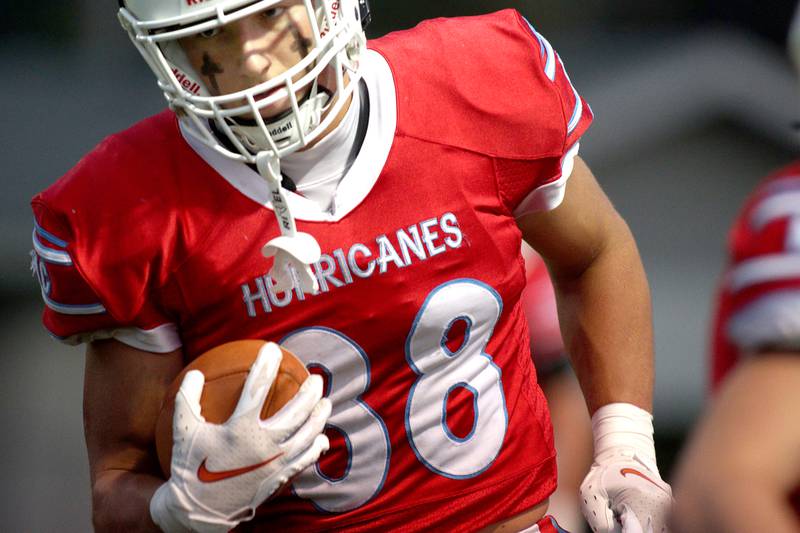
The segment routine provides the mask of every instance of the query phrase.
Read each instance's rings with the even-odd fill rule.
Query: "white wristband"
[[[654,472],[658,473],[653,435],[653,418],[650,413],[632,404],[626,403],[612,403],[599,408],[591,418],[594,441],[594,458],[602,460],[617,454],[633,453]]]

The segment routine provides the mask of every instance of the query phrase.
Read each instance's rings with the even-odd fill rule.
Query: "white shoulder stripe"
[[[791,219],[785,240],[785,248],[790,251],[800,253],[800,216],[796,216]]]
[[[61,247],[65,247],[69,244],[65,241],[57,237],[40,226],[38,222],[34,218],[34,227],[35,231],[54,244]]]
[[[795,191],[800,189],[800,176],[790,175],[788,176],[783,176],[767,183],[763,189],[764,194],[772,194],[789,191]]]
[[[575,100],[575,104],[571,118],[567,126],[567,135],[571,134],[577,126],[582,116],[582,104],[580,96],[572,83],[559,55],[558,60],[561,65],[562,70],[573,92]]]
[[[740,310],[730,318],[725,326],[725,332],[728,339],[742,350],[750,351],[762,348],[766,348],[800,350],[800,290],[786,290],[768,294],[759,298]]]
[[[800,190],[794,190],[775,194],[766,198],[759,203],[751,216],[750,223],[753,228],[758,230],[776,219],[794,216],[800,216]]]
[[[542,53],[546,58],[544,70],[547,77],[553,82],[555,82],[556,72],[556,63],[560,64],[563,72],[567,80],[574,95],[575,101],[575,105],[570,119],[567,126],[567,135],[572,133],[579,123],[582,115],[582,103],[579,95],[569,77],[561,59],[555,52],[553,48],[546,38],[539,34],[531,24],[526,20],[527,24],[539,43]]]
[[[746,288],[762,283],[792,279],[800,279],[800,253],[793,253],[789,254],[772,254],[744,261],[727,273],[725,283],[732,292],[737,292]]]
[[[58,250],[44,246],[39,239],[36,228],[34,230],[32,236],[33,247],[38,256],[50,263],[66,266],[72,266],[73,264],[72,260],[68,252]]]
[[[59,313],[69,315],[88,315],[105,313],[106,311],[105,307],[100,303],[80,305],[65,304],[54,301],[42,289],[42,297],[47,307]]]
[[[555,52],[550,44],[542,35],[537,32],[530,22],[526,20],[527,23],[531,31],[538,40],[543,53],[546,57],[545,67],[544,69],[547,76],[551,81],[555,81],[555,70],[556,66],[555,61]]]

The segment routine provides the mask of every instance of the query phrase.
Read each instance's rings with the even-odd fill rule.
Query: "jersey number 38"
[[[434,473],[448,478],[463,479],[478,476],[490,466],[500,452],[508,422],[500,370],[485,349],[502,311],[502,302],[496,291],[487,285],[473,279],[459,279],[441,285],[430,293],[417,314],[405,344],[406,361],[418,377],[408,392],[405,413],[406,436],[418,460]],[[344,436],[348,455],[344,475],[335,479],[325,475],[319,467],[308,469],[294,480],[294,490],[301,497],[308,499],[323,512],[343,512],[360,507],[379,493],[388,474],[391,449],[387,428],[381,418],[361,397],[370,387],[370,365],[368,356],[356,342],[337,331],[318,326],[292,332],[280,344],[300,357],[309,368],[317,368],[328,377],[328,395],[334,406],[328,424]],[[458,388],[467,389],[473,396],[474,419],[471,431],[464,437],[455,436],[447,425],[447,398]],[[452,351],[446,342],[450,331],[460,320],[465,328],[461,345]]]

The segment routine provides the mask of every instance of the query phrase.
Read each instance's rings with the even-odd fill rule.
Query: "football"
[[[172,435],[172,426],[175,398],[185,374],[191,370],[199,370],[205,375],[205,383],[200,402],[202,415],[208,422],[220,424],[225,422],[233,412],[238,402],[251,366],[257,358],[260,349],[266,342],[261,340],[238,340],[221,345],[206,352],[193,361],[175,378],[168,391],[157,420],[155,438],[158,459],[165,478],[169,478],[173,440]],[[283,356],[278,373],[262,407],[261,418],[265,419],[271,416],[292,398],[309,374],[302,361],[290,352],[281,348]]]

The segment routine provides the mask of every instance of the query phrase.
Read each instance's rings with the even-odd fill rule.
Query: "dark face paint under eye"
[[[289,25],[289,28],[295,40],[292,46],[292,50],[296,52],[301,51],[304,57],[310,53],[310,49],[312,44],[311,40],[302,36],[298,27],[296,23],[292,20]]]
[[[201,67],[201,74],[208,78],[215,94],[220,94],[220,90],[216,79],[216,75],[225,72],[217,63],[213,61],[208,53],[204,51],[203,58],[203,63]]]

